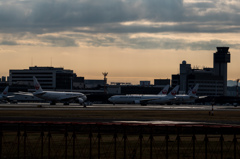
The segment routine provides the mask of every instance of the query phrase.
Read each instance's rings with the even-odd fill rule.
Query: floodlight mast
[[[108,72],[102,72],[102,73],[104,77],[104,92],[107,93],[106,89],[107,79]]]

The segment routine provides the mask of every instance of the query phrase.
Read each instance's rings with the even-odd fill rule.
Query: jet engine
[[[134,104],[140,104],[140,100],[134,100]]]
[[[78,98],[78,102],[81,104],[85,101],[81,98]]]

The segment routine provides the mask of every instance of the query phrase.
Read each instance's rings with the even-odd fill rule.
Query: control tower
[[[214,53],[214,74],[218,76],[222,76],[223,80],[223,85],[224,95],[228,94],[227,93],[227,63],[231,62],[230,61],[230,53],[228,52],[229,48],[230,47],[217,47],[217,51],[218,52]]]

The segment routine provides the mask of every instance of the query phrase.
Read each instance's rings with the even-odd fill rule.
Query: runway
[[[214,105],[213,107],[214,113],[214,117],[207,114],[212,111],[212,105],[146,105],[148,106],[120,104],[119,105],[107,104],[98,104],[88,105],[84,108],[82,105],[76,104],[64,105],[60,103],[56,105],[51,105],[48,103],[28,103],[8,104],[2,103],[0,106],[0,121],[29,121],[52,122],[95,122],[114,123],[159,124],[217,124],[240,125],[240,117],[239,115],[240,107],[237,107],[225,105]]]
[[[173,110],[171,111],[183,110],[187,111],[187,110],[191,111],[206,110],[212,110],[212,105],[151,105],[143,106],[135,104],[115,104],[117,105],[109,104],[96,104],[88,105],[84,108],[83,106],[78,104],[72,103],[69,105],[63,105],[62,103],[58,103],[55,105],[51,105],[48,103],[19,103],[15,104],[5,103],[1,103],[0,106],[0,110]],[[240,111],[240,106],[236,107],[229,105],[214,105],[213,108],[214,110],[223,111]]]

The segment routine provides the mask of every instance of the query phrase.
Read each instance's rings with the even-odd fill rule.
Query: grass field
[[[240,111],[214,111],[214,115],[209,115],[209,111],[170,111],[166,110],[162,111],[158,110],[159,111],[153,110],[90,110],[84,109],[82,110],[39,110],[35,111],[31,110],[16,110],[10,111],[8,110],[0,111],[0,120],[4,118],[6,120],[8,117],[10,121],[13,118],[28,118],[28,120],[44,120],[45,117],[47,121],[50,118],[55,121],[59,119],[68,121],[86,120],[87,121],[99,122],[102,120],[106,121],[121,120],[137,120],[141,121],[152,120],[188,121],[199,122],[207,122],[223,124],[240,124]]]

